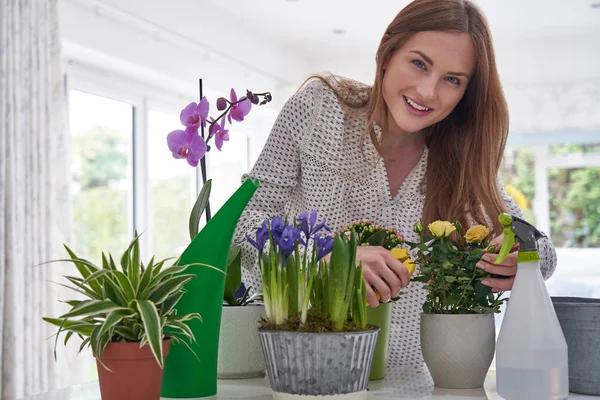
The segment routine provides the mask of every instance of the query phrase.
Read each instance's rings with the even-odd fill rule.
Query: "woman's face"
[[[462,97],[475,67],[474,49],[470,36],[465,33],[427,31],[414,34],[386,63],[383,81],[383,96],[389,110],[389,118],[388,125],[392,131],[416,132],[440,121],[450,114]]]

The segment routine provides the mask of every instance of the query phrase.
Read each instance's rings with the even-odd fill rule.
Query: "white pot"
[[[465,389],[482,387],[494,355],[495,345],[495,327],[493,314],[467,314],[455,315],[433,314],[421,314],[420,325],[420,336],[423,358],[437,387],[456,389]]]
[[[223,305],[219,343],[218,368],[217,374],[219,379],[239,379],[259,376],[266,369],[258,332],[259,322],[265,315],[265,310],[263,305],[229,306]]]

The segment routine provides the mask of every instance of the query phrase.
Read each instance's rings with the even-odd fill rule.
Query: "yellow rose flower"
[[[404,262],[408,257],[408,250],[404,248],[394,248],[390,250],[393,257],[402,262]]]
[[[428,225],[428,227],[433,236],[437,238],[441,238],[445,236],[449,236],[453,232],[456,230],[455,226],[451,223],[447,221],[442,221],[438,220]]]
[[[490,229],[482,225],[477,225],[468,229],[465,235],[465,238],[468,243],[480,243],[490,234]]]
[[[415,263],[409,258],[407,258],[407,259],[403,261],[404,266],[406,267],[409,273],[409,276],[412,276],[416,267]]]

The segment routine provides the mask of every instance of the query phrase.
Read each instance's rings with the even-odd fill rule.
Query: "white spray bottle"
[[[501,263],[514,245],[516,240],[519,244],[517,273],[499,334],[496,347],[496,367],[497,393],[506,400],[559,400],[568,397],[568,352],[566,342],[540,270],[537,239],[545,236],[526,221],[508,214],[501,214],[498,219],[504,227],[504,239],[496,263]]]

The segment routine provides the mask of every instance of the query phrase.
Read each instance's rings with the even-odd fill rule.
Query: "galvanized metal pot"
[[[600,396],[600,299],[571,297],[552,297],[552,301],[566,340],[568,348],[569,370],[569,391],[576,393]]]
[[[346,398],[365,398],[376,343],[380,328],[376,328],[366,331],[330,333],[311,333],[287,331],[276,331],[258,330],[271,387],[275,393],[273,398],[294,398],[289,395],[334,396],[341,399],[340,395],[354,395]]]

